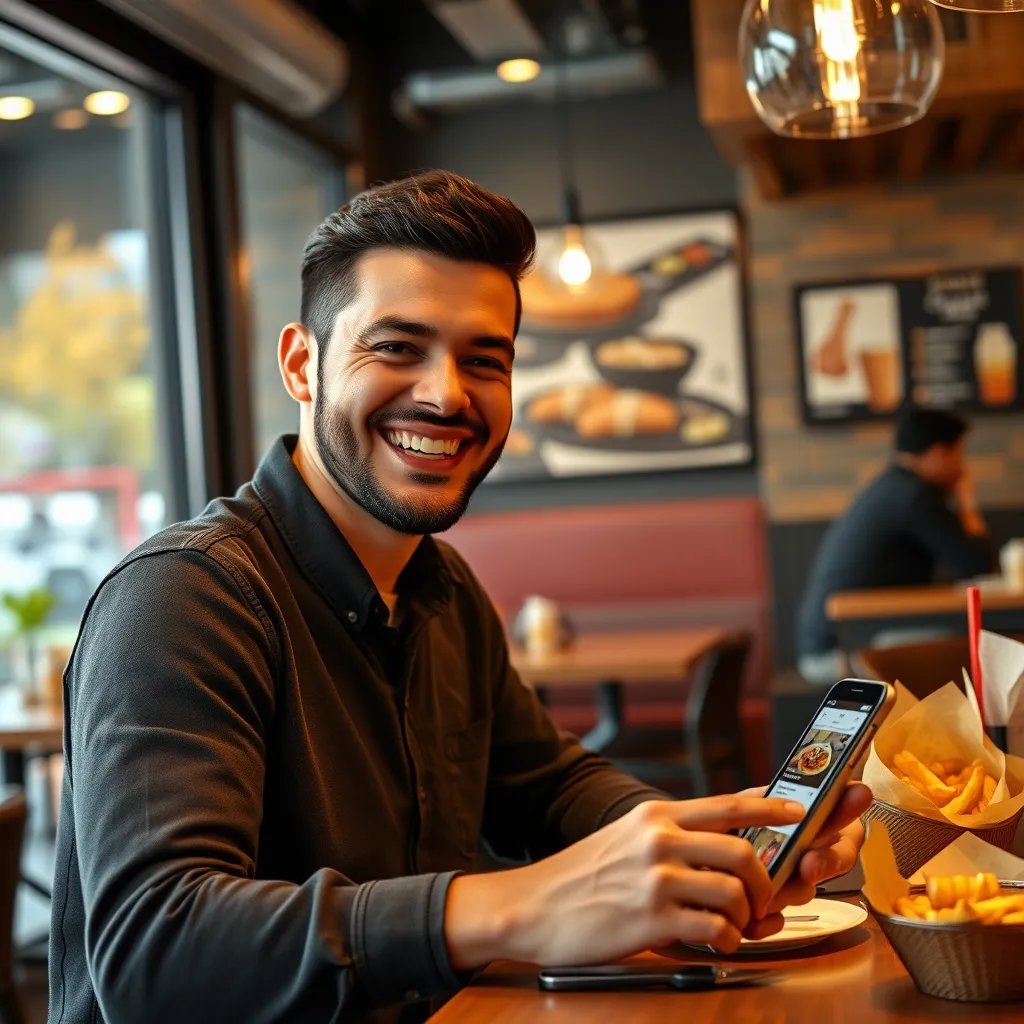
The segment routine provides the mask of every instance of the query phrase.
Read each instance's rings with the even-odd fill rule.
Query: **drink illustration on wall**
[[[1020,406],[1022,365],[1018,352],[1021,339],[1020,268],[950,270],[903,280],[827,283],[799,286],[795,293],[795,315],[800,356],[802,408],[806,422],[892,417],[906,400],[915,405],[983,411],[998,411]]]

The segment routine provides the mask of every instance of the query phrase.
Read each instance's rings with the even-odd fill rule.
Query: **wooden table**
[[[26,750],[33,747],[40,747],[60,751],[63,741],[63,717],[61,713],[45,705],[25,707],[22,692],[15,686],[2,686],[0,690],[0,749],[3,753],[5,781],[10,784],[24,786],[24,762]]]
[[[908,587],[877,588],[835,592],[826,600],[826,614],[832,622],[842,622],[863,619],[891,619],[910,618],[928,615],[966,613],[966,590],[968,583],[936,584]],[[981,586],[981,602],[984,610],[999,611],[1024,611],[1024,590],[1012,590],[1001,584],[992,583]]]
[[[493,965],[431,1018],[431,1024],[536,1024],[662,1024],[666,1021],[683,1020],[688,1024],[871,1024],[882,1021],[894,1024],[928,1024],[937,1021],[969,1021],[973,1024],[999,1024],[1022,1020],[1024,1009],[1021,1004],[958,1003],[920,995],[872,917],[861,927],[776,961],[737,956],[731,963],[741,967],[771,967],[785,973],[768,985],[700,992],[545,993],[536,988],[536,966],[502,963]],[[715,962],[712,958],[693,953],[690,962]],[[663,959],[650,953],[636,960]]]
[[[510,660],[524,682],[542,691],[569,688],[594,690],[597,724],[582,740],[592,750],[600,750],[619,734],[622,720],[622,689],[633,685],[676,678],[682,680],[697,662],[726,637],[726,631],[719,628],[682,628],[671,629],[580,634],[566,649],[549,654],[534,655],[515,645],[510,646]]]

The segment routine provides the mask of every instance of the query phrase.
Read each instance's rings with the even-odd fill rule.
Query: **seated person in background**
[[[965,457],[966,421],[949,412],[914,408],[902,414],[896,426],[894,462],[858,496],[847,512],[830,526],[818,551],[798,614],[797,645],[799,671],[810,683],[833,684],[844,672],[835,626],[827,619],[825,604],[832,593],[852,589],[925,584],[932,580],[939,565],[952,569],[962,579],[991,571],[992,553],[986,524],[979,511],[974,484]]]
[[[601,962],[680,939],[734,949],[742,936],[778,931],[782,905],[811,899],[816,882],[853,866],[871,793],[853,784],[790,883],[773,898],[767,873],[735,828],[797,822],[801,806],[752,794],[674,802],[622,773],[554,727],[542,705],[511,667],[501,622],[473,574],[454,550],[429,536],[453,525],[501,452],[512,420],[511,371],[520,311],[518,281],[534,254],[534,228],[514,204],[454,175],[435,172],[366,192],[326,219],[308,241],[303,258],[301,320],[284,326],[277,346],[282,380],[299,407],[300,434],[279,438],[238,494],[147,540],[108,575],[89,605],[66,677],[66,760],[53,898],[50,1021],[65,1024],[300,1024],[421,1019],[471,971],[498,957],[561,964]],[[484,839],[498,854],[532,862],[509,870],[480,872],[479,848]]]

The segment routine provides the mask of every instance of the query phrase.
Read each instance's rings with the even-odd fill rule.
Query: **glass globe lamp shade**
[[[813,139],[839,139],[863,136],[903,127],[925,115],[940,84],[944,60],[944,40],[938,13],[927,0],[748,0],[740,24],[740,60],[747,91],[758,115],[778,135]]]
[[[991,13],[1003,13],[1024,12],[1024,0],[930,0],[937,6],[955,11],[966,12]]]

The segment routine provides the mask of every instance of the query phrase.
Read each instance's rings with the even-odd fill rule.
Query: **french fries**
[[[982,812],[987,808],[995,792],[997,780],[986,772],[980,759],[975,759],[970,765],[956,759],[936,761],[927,766],[909,750],[903,750],[896,753],[893,758],[895,770],[899,778],[916,789],[936,806],[951,814],[968,815]]]
[[[897,900],[894,910],[897,916],[920,921],[958,923],[977,921],[985,925],[1010,924],[1024,924],[1024,892],[1002,891],[995,874],[979,873],[974,876],[931,877],[927,881],[926,894],[903,897]]]

